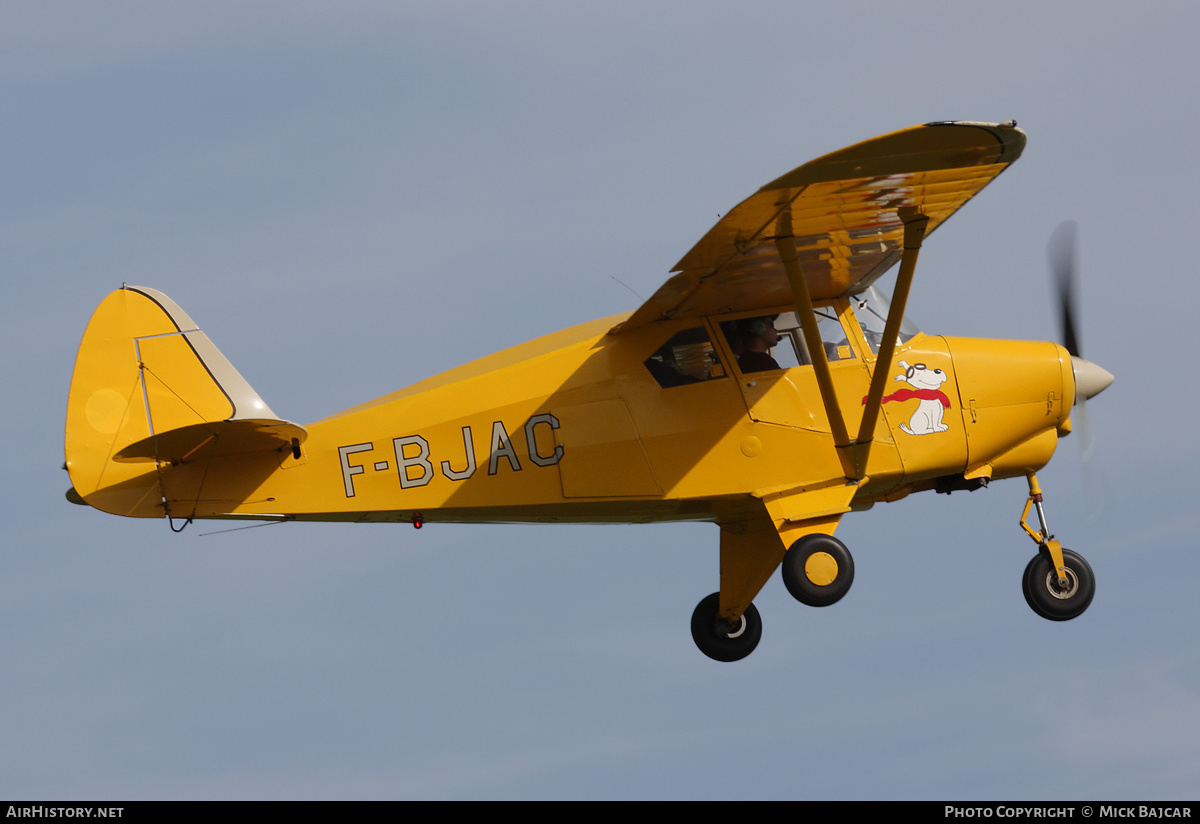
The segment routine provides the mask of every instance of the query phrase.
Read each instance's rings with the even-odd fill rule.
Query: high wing
[[[898,211],[905,206],[928,216],[927,236],[1020,156],[1026,141],[1025,133],[1010,123],[940,122],[916,126],[862,142],[814,160],[769,183],[729,212],[673,268],[674,275],[626,321],[611,330],[615,333],[635,329],[655,321],[761,309],[792,303],[793,293],[775,242],[782,235],[794,236],[799,263],[813,301],[860,293],[901,259],[904,227]]]

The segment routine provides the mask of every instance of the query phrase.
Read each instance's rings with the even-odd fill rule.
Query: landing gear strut
[[[1027,602],[1033,611],[1045,619],[1056,621],[1067,621],[1083,613],[1091,603],[1095,590],[1095,579],[1091,568],[1084,558],[1076,553],[1062,548],[1061,544],[1049,533],[1042,505],[1042,494],[1035,474],[1028,473],[1030,493],[1020,521],[1022,528],[1039,546],[1038,554],[1030,561],[1023,576],[1022,589]],[[1026,522],[1032,507],[1036,510],[1041,532],[1035,532]]]

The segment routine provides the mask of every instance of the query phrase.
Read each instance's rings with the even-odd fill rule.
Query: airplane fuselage
[[[629,334],[608,335],[619,316],[578,326],[482,359],[307,426],[308,436],[301,448],[181,462],[159,468],[172,515],[194,517],[255,517],[350,521],[567,522],[730,521],[758,504],[746,490],[817,490],[844,483],[828,419],[810,364],[743,375],[718,318],[657,323]],[[852,497],[856,508],[928,488],[971,488],[971,482],[1034,472],[1049,460],[1073,399],[1069,357],[1056,344],[941,337],[917,334],[897,351],[895,390],[888,389],[863,482]],[[836,301],[845,334],[843,357],[830,364],[841,412],[851,432],[857,429],[875,361],[850,306]],[[663,385],[645,363],[666,341],[699,328],[710,345],[708,373],[690,382]],[[151,494],[121,514],[162,517],[163,504]],[[158,484],[147,463],[146,486]]]

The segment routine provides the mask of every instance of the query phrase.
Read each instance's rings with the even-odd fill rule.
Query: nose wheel
[[[1095,592],[1095,578],[1091,567],[1081,555],[1065,548],[1049,533],[1042,505],[1042,494],[1035,475],[1028,474],[1030,493],[1020,523],[1023,529],[1039,546],[1038,554],[1027,565],[1022,582],[1023,595],[1032,610],[1041,617],[1055,621],[1071,620],[1084,612],[1090,604]],[[1041,532],[1036,532],[1026,523],[1031,509],[1036,509]]]
[[[1064,548],[1062,552],[1066,585],[1060,584],[1060,577],[1049,557],[1049,552],[1039,552],[1030,562],[1026,568],[1023,579],[1023,592],[1027,602],[1034,612],[1046,619],[1056,621],[1065,621],[1076,617],[1086,610],[1094,596],[1095,580],[1090,565],[1080,555]]]

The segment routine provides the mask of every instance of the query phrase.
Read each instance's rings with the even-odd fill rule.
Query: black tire
[[[842,542],[831,536],[823,534],[810,534],[796,541],[786,553],[781,568],[783,580],[788,590],[795,599],[809,606],[828,606],[840,600],[849,590],[854,578],[854,564],[851,554]]]
[[[728,662],[740,660],[752,653],[761,639],[762,625],[760,616],[754,605],[750,604],[742,615],[738,629],[730,634],[718,619],[720,604],[720,593],[713,593],[698,604],[692,616],[691,627],[693,638],[700,651],[713,660]]]
[[[1071,620],[1084,612],[1092,601],[1095,590],[1095,577],[1090,566],[1083,557],[1072,551],[1064,549],[1063,556],[1068,584],[1066,590],[1059,587],[1056,572],[1048,551],[1040,551],[1027,565],[1023,578],[1022,587],[1024,595],[1031,609],[1041,617],[1054,621]]]

